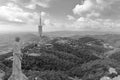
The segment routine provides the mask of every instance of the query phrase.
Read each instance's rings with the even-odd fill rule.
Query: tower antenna
[[[42,34],[42,26],[43,28],[42,23],[42,16],[40,11],[40,22],[38,27],[39,31],[39,36],[41,40]]]
[[[42,25],[41,13],[40,11],[40,25]]]

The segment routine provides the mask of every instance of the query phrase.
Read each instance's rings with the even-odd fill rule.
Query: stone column
[[[12,74],[8,80],[28,80],[28,78],[22,73],[21,64],[22,57],[21,56],[22,54],[20,48],[21,50],[20,43],[20,38],[16,38],[15,43],[15,45],[13,51],[13,61],[12,70]]]

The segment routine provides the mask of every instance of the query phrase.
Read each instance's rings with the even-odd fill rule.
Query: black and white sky
[[[37,31],[37,27],[39,23],[39,19],[40,13],[41,11],[43,26],[44,31],[63,31],[63,30],[81,31],[120,31],[120,0],[0,0],[0,32],[3,31],[3,32],[10,31]]]

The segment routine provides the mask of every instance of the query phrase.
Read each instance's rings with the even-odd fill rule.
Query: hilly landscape
[[[57,37],[71,37],[73,39],[77,39],[81,37],[87,36],[92,37],[97,39],[101,39],[110,44],[110,45],[115,47],[118,48],[120,47],[120,34],[115,34],[117,33],[111,32],[110,34],[107,32],[97,32],[93,31],[95,32],[88,31],[82,32],[84,31],[58,31],[54,32],[46,32],[45,31],[44,36],[47,36],[51,38],[49,39]],[[7,51],[11,50],[11,48],[12,48],[15,37],[20,37],[23,43],[36,41],[38,42],[39,40],[38,35],[35,31],[35,33],[26,32],[22,32],[24,33],[18,32],[19,33],[15,32],[17,33],[1,33],[0,36],[0,52],[1,54],[6,52]]]
[[[56,36],[55,37],[55,32],[49,33],[44,33],[44,36],[42,36],[42,44],[39,45],[39,40],[38,35],[35,34],[37,33],[26,33],[6,34],[1,34],[0,37],[0,42],[1,48],[0,46],[1,51],[0,60],[0,69],[4,71],[6,73],[4,79],[5,80],[7,80],[11,74],[12,68],[12,59],[13,53],[11,49],[14,45],[14,38],[16,37],[20,37],[23,43],[23,45],[21,48],[22,54],[23,52],[22,61],[22,68],[24,73],[29,79],[30,80],[34,80],[36,76],[39,80],[82,80],[100,80],[102,77],[107,76],[113,79],[116,77],[119,77],[120,73],[120,62],[119,64],[120,59],[119,58],[120,54],[120,50],[117,42],[119,42],[119,34],[105,34],[97,35],[99,34],[91,35],[87,35],[75,34],[75,33],[68,35],[68,31],[64,36],[60,36],[64,34],[61,34]],[[116,69],[111,74],[110,70],[111,68]]]

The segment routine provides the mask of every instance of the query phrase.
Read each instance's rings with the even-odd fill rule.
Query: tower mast
[[[42,34],[42,26],[43,28],[42,23],[42,17],[40,12],[40,22],[38,27],[39,29],[39,36],[41,40]]]

